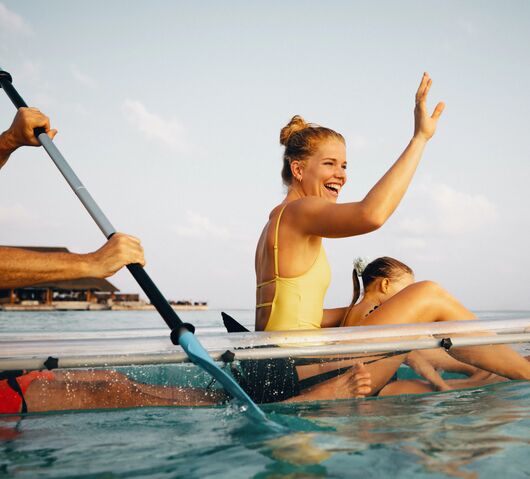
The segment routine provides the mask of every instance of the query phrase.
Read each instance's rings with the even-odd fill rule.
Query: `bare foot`
[[[293,402],[314,401],[344,399],[353,398],[363,398],[372,393],[371,383],[372,385],[371,375],[362,363],[353,366],[347,371],[340,375],[310,388],[303,390],[301,394],[286,400],[283,402]]]
[[[371,384],[372,384],[370,371],[368,371],[363,363],[358,363],[352,367],[349,387],[352,393],[352,397],[363,398],[372,394],[372,389]]]

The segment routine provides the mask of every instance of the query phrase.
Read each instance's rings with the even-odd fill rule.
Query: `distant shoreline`
[[[27,305],[12,305],[8,304],[0,305],[0,311],[8,311],[12,312],[21,311],[146,311],[155,310],[154,306],[150,304],[141,303],[126,303],[114,304],[110,306],[96,303],[67,301],[49,304]],[[183,305],[171,304],[172,308],[177,311],[208,311],[208,305]]]

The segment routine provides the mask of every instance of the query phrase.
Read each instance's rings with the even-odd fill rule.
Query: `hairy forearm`
[[[375,218],[377,223],[382,224],[390,217],[399,204],[409,186],[423,153],[426,143],[425,139],[414,137],[407,146],[399,158],[381,179],[376,184],[369,192],[361,203],[371,214]]]
[[[68,253],[43,253],[17,248],[0,247],[0,288],[15,288],[53,281],[77,279],[92,276],[91,266],[87,255]]]
[[[3,132],[5,133],[0,134],[0,170],[9,158],[12,153],[16,150],[13,140],[8,132]]]

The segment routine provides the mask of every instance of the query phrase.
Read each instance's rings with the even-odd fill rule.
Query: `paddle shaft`
[[[266,418],[265,414],[252,400],[234,379],[221,369],[215,363],[193,334],[195,329],[192,325],[181,320],[140,264],[131,264],[127,267],[171,330],[171,341],[181,346],[192,361],[215,378],[225,389],[230,394],[247,405],[247,410],[254,419],[277,427],[277,425]],[[48,136],[43,128],[35,128],[35,135],[68,183],[106,237],[109,238],[117,232],[54,144]],[[0,84],[17,109],[28,106],[13,86],[11,75],[0,68]]]
[[[35,135],[70,186],[79,199],[105,236],[109,238],[116,233],[116,230],[72,169],[56,146],[48,136],[43,128],[35,128]],[[139,264],[131,264],[127,267],[151,302],[156,308],[172,332],[172,340],[178,339],[178,331],[182,328],[193,332],[193,326],[185,323],[181,320],[151,279],[143,267]],[[0,69],[0,84],[17,109],[28,106],[13,86],[11,82],[11,76],[6,72]]]

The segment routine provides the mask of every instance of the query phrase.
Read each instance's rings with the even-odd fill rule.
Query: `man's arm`
[[[127,264],[138,263],[145,265],[143,250],[138,239],[121,233],[117,233],[98,250],[92,253],[85,254],[65,253],[52,253],[38,252],[17,248],[0,247],[0,289],[15,288],[53,281],[71,280],[87,277],[104,278],[112,275]]]
[[[2,167],[7,161],[12,152],[13,151],[9,148],[8,141],[5,137],[5,132],[1,134],[0,135],[0,170]]]
[[[46,282],[76,279],[86,277],[105,278],[115,273],[125,265],[134,263],[145,264],[143,249],[138,239],[121,233],[117,233],[98,250],[88,254],[36,252],[17,248],[0,247],[0,288],[16,288]],[[10,128],[0,135],[0,168],[5,164],[11,154],[21,146],[39,146],[39,142],[34,134],[34,129],[38,127],[43,128],[52,140],[58,131],[50,128],[49,118],[35,108],[20,108],[17,113]]]
[[[6,163],[12,153],[21,146],[39,146],[40,144],[34,134],[34,129],[41,126],[52,140],[58,131],[50,128],[50,122],[48,117],[43,114],[36,108],[20,108],[17,113],[9,129],[0,134],[0,169]]]

